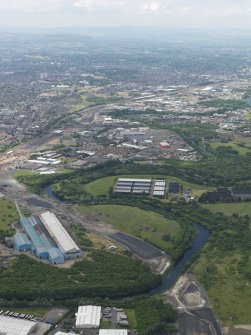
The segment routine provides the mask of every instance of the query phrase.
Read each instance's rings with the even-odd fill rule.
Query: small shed
[[[38,258],[43,259],[48,259],[49,255],[48,252],[45,247],[41,246],[37,246],[37,248],[34,248],[33,252],[37,255]]]
[[[12,238],[15,249],[19,251],[27,251],[31,250],[31,243],[28,238],[26,234],[24,233],[16,233]]]

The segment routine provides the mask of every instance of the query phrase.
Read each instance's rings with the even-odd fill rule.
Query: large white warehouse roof
[[[54,214],[48,211],[42,214],[41,214],[39,218],[40,218],[42,222],[51,236],[57,244],[59,248],[63,249],[64,253],[69,253],[81,251],[63,226]]]
[[[127,178],[119,178],[118,181],[121,182],[138,182],[147,183],[151,183],[152,181],[152,179],[143,179]]]
[[[2,315],[0,315],[0,334],[15,335],[26,335],[30,334],[32,330],[36,327],[37,323],[32,321],[24,320],[6,316]]]
[[[54,334],[56,335],[76,335],[76,334],[71,332],[69,333],[58,331],[58,332]]]
[[[79,305],[78,312],[76,315],[76,327],[79,328],[98,328],[100,324],[101,316],[101,306],[96,306],[89,305],[85,306],[80,306]]]
[[[128,330],[124,329],[100,329],[99,331],[99,335],[128,335]]]

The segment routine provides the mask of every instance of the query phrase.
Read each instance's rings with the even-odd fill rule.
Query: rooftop
[[[138,182],[147,183],[151,183],[152,180],[150,179],[141,179],[125,178],[119,178],[118,181],[120,182],[124,181],[122,182]]]
[[[100,329],[99,331],[99,335],[126,335],[128,334],[128,330],[124,329]]]
[[[81,251],[63,226],[54,214],[48,211],[44,213],[40,215],[40,218],[42,222],[51,236],[62,250],[67,253],[76,252]]]
[[[87,306],[79,306],[78,311],[78,313],[76,315],[76,327],[83,328],[86,326],[88,328],[98,328],[100,324],[101,314],[101,306],[85,305]]]
[[[18,319],[2,315],[0,315],[0,332],[1,334],[14,335],[27,335],[36,327],[37,323],[32,321]]]
[[[26,234],[24,233],[16,233],[13,237],[14,240],[17,245],[31,244],[31,243],[28,238]]]

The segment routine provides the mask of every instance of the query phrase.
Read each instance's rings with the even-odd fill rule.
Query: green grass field
[[[215,255],[213,251],[207,254],[209,255],[202,254],[192,267],[192,272],[198,279],[201,283],[205,285],[210,301],[217,316],[224,324],[251,324],[251,286],[250,281],[247,280],[242,273],[238,272],[238,267],[237,265],[241,258],[239,254],[232,255],[230,251],[228,255]]]
[[[218,142],[214,142],[210,144],[211,148],[214,149],[218,148],[219,147],[230,147],[235,150],[241,155],[246,155],[246,154],[251,152],[251,143],[245,138],[236,138],[232,141],[227,142],[229,143]],[[243,146],[244,144],[245,146],[245,147]]]
[[[250,121],[251,119],[251,112],[249,111],[245,113],[244,118],[245,120]]]
[[[251,202],[240,202],[236,203],[232,203],[216,204],[209,204],[201,205],[205,208],[206,208],[215,213],[218,212],[223,212],[225,215],[230,216],[235,213],[235,214],[242,215],[250,215],[251,217]]]
[[[137,327],[137,323],[135,310],[133,309],[127,309],[126,311],[128,318],[129,324],[129,328],[132,329],[136,329]]]
[[[0,219],[0,230],[4,231],[8,231],[10,227],[10,225],[18,220],[19,216],[14,203],[4,198],[0,199],[0,214],[1,212]]]
[[[78,104],[74,105],[71,105],[70,107],[70,111],[74,113],[75,112],[77,112],[87,108],[91,105],[90,104],[87,100],[88,97],[83,95],[81,95],[81,98],[82,102]]]
[[[189,183],[183,180],[176,177],[169,176],[151,175],[123,175],[119,176],[114,176],[98,179],[90,183],[85,186],[85,191],[95,196],[102,195],[106,195],[109,193],[109,189],[113,187],[116,180],[116,179],[120,177],[125,178],[162,178],[166,180],[167,182],[174,181],[180,182],[183,186],[185,188],[190,189],[192,190],[192,194],[194,197],[199,196],[204,192],[211,189],[212,188],[201,185]]]
[[[15,170],[14,174],[13,175],[14,178],[23,177],[27,177],[36,175],[40,175],[39,172],[28,170],[22,169],[20,170]],[[75,170],[71,169],[61,168],[62,169],[57,169],[56,172],[58,174],[64,174],[73,172]]]
[[[147,240],[162,249],[168,252],[171,252],[173,245],[173,240],[180,240],[182,237],[182,230],[179,223],[175,221],[166,219],[165,217],[157,213],[150,211],[146,211],[135,207],[120,205],[95,205],[93,206],[79,206],[80,212],[86,214],[93,215],[98,219],[110,224],[115,228],[126,233],[133,235],[139,238]],[[169,241],[163,240],[163,236],[167,235],[169,236]]]
[[[14,179],[15,178],[26,176],[28,177],[31,176],[40,174],[38,172],[27,170],[21,169],[19,170],[15,170],[14,174],[13,175]]]

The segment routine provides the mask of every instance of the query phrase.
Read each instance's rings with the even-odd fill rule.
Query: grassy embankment
[[[27,177],[37,175],[39,175],[39,172],[27,170],[21,169],[19,170],[15,170],[14,174],[13,175],[14,178],[17,179],[20,177]]]
[[[251,217],[251,202],[240,202],[236,203],[231,203],[211,204],[207,204],[201,205],[205,208],[213,212],[214,213],[221,212],[228,216],[231,216],[232,214],[245,215],[250,215]]]
[[[110,224],[115,228],[126,233],[130,234],[147,241],[170,253],[173,247],[174,243],[182,239],[183,235],[182,230],[179,223],[173,220],[170,220],[159,214],[151,211],[146,211],[136,207],[120,205],[95,205],[93,206],[79,206],[80,212],[86,214],[95,216],[98,219],[106,222]]]
[[[126,311],[128,318],[129,325],[130,329],[137,329],[137,321],[136,316],[135,309],[127,309]]]
[[[1,212],[0,219],[0,241],[4,236],[13,235],[15,230],[11,228],[11,224],[15,223],[18,220],[19,216],[14,203],[5,198],[1,198],[0,201],[0,214]]]
[[[249,153],[251,153],[251,138],[249,137],[235,137],[232,141],[224,142],[217,141],[215,142],[210,143],[210,147],[213,149],[217,149],[219,147],[230,147],[234,150],[235,150],[241,155],[245,155]]]
[[[73,112],[78,112],[82,110],[86,109],[90,107],[98,106],[99,105],[103,105],[115,102],[121,99],[121,97],[105,97],[101,95],[92,95],[88,96],[84,95],[81,95],[80,98],[81,98],[81,102],[75,105],[70,106],[70,111]]]
[[[40,175],[40,173],[36,171],[27,170],[23,169],[19,169],[21,170],[15,170],[13,177],[16,179],[18,179],[20,177],[28,177],[38,175]],[[70,169],[66,169],[62,168],[56,170],[56,174],[65,174],[70,173],[74,170]]]
[[[241,155],[246,155],[247,153],[251,153],[251,147],[247,146],[243,146],[243,142],[239,142],[239,141],[234,140],[226,143],[220,142],[214,142],[210,144],[210,146],[212,149],[216,149],[219,147],[230,147],[234,150],[235,150]]]

